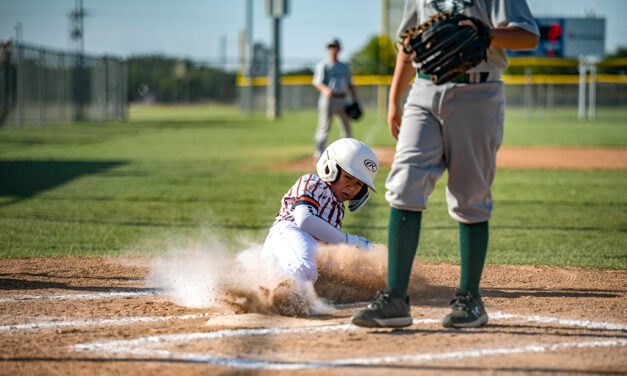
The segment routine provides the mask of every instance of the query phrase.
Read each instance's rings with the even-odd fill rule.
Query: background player
[[[266,257],[274,257],[286,275],[298,282],[315,282],[318,277],[316,258],[319,241],[332,244],[339,244],[343,243],[356,246],[362,249],[371,249],[372,243],[363,237],[345,233],[341,231],[342,222],[345,212],[344,202],[348,202],[350,212],[359,209],[368,199],[370,195],[369,189],[376,192],[374,181],[379,165],[377,157],[367,145],[355,139],[343,138],[332,143],[323,153],[317,164],[318,175],[308,174],[301,176],[285,195],[281,202],[281,208],[271,228],[263,246],[262,255]]]
[[[429,78],[419,71],[409,93],[403,114],[401,110],[401,100],[416,72],[410,56],[399,48],[388,104],[388,124],[392,136],[398,140],[393,165],[386,182],[386,198],[391,207],[388,235],[388,266],[387,287],[378,293],[369,306],[356,312],[353,317],[353,324],[369,327],[387,326],[398,327],[412,325],[407,294],[410,273],[419,239],[422,210],[426,209],[428,197],[444,170],[449,170],[446,193],[449,215],[459,222],[461,265],[461,274],[459,287],[452,302],[452,312],[442,320],[444,327],[474,327],[484,325],[488,319],[480,295],[479,286],[488,244],[488,224],[493,206],[491,187],[494,178],[496,154],[502,142],[505,104],[504,85],[500,80],[501,72],[507,65],[506,49],[530,49],[537,44],[539,32],[525,0],[408,0],[398,34],[423,22],[440,11],[460,12],[467,16],[479,19],[491,28],[491,42],[487,55],[487,62],[483,62],[455,81],[439,86],[434,85]],[[474,27],[470,21],[467,27]]]
[[[313,80],[313,84],[320,92],[318,104],[318,123],[315,138],[314,160],[318,161],[325,147],[334,114],[340,117],[342,125],[341,131],[342,137],[352,137],[350,119],[345,111],[345,98],[350,90],[353,102],[358,102],[357,94],[352,79],[352,75],[348,65],[339,61],[338,56],[341,49],[339,40],[334,38],[327,43],[327,52],[329,57],[316,65]]]

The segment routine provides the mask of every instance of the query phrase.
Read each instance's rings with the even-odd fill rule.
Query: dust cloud
[[[298,282],[285,276],[276,261],[261,257],[261,244],[252,244],[235,255],[217,241],[209,241],[195,246],[174,249],[165,256],[153,259],[150,274],[146,281],[147,286],[163,289],[174,304],[192,308],[204,308],[223,313],[248,313],[252,312],[293,316],[305,316],[333,311],[329,303],[343,303],[360,302],[370,299],[377,291],[385,286],[387,249],[380,245],[367,252],[345,245],[334,246],[324,245],[320,247],[318,255],[319,278],[315,284]]]

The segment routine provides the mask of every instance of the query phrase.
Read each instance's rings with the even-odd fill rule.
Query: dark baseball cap
[[[327,47],[333,47],[331,46],[340,47],[340,42],[337,38],[333,38],[329,40],[327,44]]]

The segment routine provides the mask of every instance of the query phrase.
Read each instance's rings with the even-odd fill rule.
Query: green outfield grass
[[[206,106],[138,106],[130,108],[130,121],[123,123],[69,124],[0,129],[0,257],[15,257],[70,255],[159,254],[171,249],[216,238],[234,252],[252,242],[262,242],[279,206],[280,198],[301,173],[273,168],[277,163],[310,157],[316,118],[315,111],[286,113],[280,121],[270,122],[260,115],[249,118],[233,107]],[[498,171],[494,187],[495,207],[488,258],[489,263],[564,265],[627,269],[627,171],[605,170],[525,170],[503,169]],[[557,110],[527,119],[522,110],[508,109],[504,145],[625,146],[627,142],[627,110],[600,109],[596,122],[577,122],[574,109]],[[430,207],[425,213],[418,257],[427,262],[458,262],[457,225],[446,213],[443,176],[431,198]],[[383,168],[375,181],[380,190],[362,210],[346,215],[345,230],[363,235],[379,243],[386,243],[388,208],[384,198],[384,182],[389,169]],[[369,110],[365,119],[355,124],[355,135],[374,146],[390,146],[394,144],[383,122]],[[335,125],[332,138],[339,134]]]

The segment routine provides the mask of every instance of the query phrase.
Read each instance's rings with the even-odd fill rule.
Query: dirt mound
[[[497,155],[497,167],[506,168],[554,168],[577,169],[627,169],[627,148],[581,148],[559,147],[505,147],[500,149]],[[277,165],[277,168],[302,171],[311,171],[315,169],[315,165],[310,157],[303,160]],[[395,150],[391,148],[373,148],[382,166],[390,166],[393,160]]]

